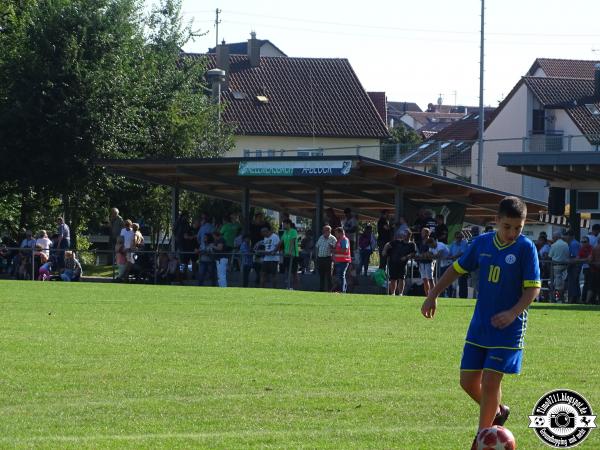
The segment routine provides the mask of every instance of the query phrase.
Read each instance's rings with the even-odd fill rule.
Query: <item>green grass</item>
[[[478,407],[458,388],[458,367],[464,335],[474,302],[465,300],[442,300],[434,322],[419,317],[421,299],[378,296],[349,296],[283,291],[79,283],[0,282],[0,448],[299,448],[362,449],[373,448],[465,450],[470,445],[477,422]],[[513,412],[507,425],[516,435],[520,450],[546,449],[526,426],[533,406],[546,391],[567,387],[581,393],[600,412],[600,309],[592,307],[542,304],[532,308],[522,376],[505,378],[504,395]],[[600,449],[600,430],[594,430],[581,449]]]
[[[113,278],[113,265],[84,265],[82,269],[84,277],[98,277]],[[114,271],[116,277],[118,270],[115,266]]]

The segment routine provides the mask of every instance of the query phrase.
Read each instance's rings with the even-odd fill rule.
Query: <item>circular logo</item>
[[[596,416],[592,414],[591,407],[585,398],[573,390],[561,389],[549,392],[542,396],[533,409],[530,419],[529,427],[533,429],[542,442],[554,448],[571,448],[577,446],[586,439],[592,428],[596,428],[595,422]]]
[[[513,254],[508,254],[505,258],[505,262],[508,264],[512,264],[516,262],[516,256]]]

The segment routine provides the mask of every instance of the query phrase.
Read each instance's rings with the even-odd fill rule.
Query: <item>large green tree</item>
[[[206,68],[203,59],[182,59],[181,49],[192,36],[190,28],[182,25],[179,0],[163,0],[147,14],[140,0],[4,0],[0,5],[0,136],[0,194],[7,199],[18,199],[19,226],[53,224],[55,213],[65,211],[75,229],[100,220],[110,205],[125,197],[136,198],[132,214],[141,215],[149,222],[164,222],[168,195],[164,188],[126,181],[105,173],[98,161],[107,158],[146,158],[213,156],[228,149],[232,143],[230,132],[217,126],[217,112],[206,93],[204,75]]]

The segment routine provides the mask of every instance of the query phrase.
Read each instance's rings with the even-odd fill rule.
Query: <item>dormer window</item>
[[[269,101],[268,97],[267,97],[263,95],[257,95],[256,97],[257,101],[261,103],[262,104],[267,104]]]

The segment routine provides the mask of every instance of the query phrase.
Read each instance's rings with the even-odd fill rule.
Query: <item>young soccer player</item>
[[[476,237],[468,249],[443,275],[439,281],[431,290],[422,306],[421,311],[426,318],[433,318],[437,307],[437,298],[452,282],[465,273],[479,269],[479,290],[474,312],[467,334],[461,363],[460,384],[469,396],[480,405],[479,430],[496,425],[503,425],[509,415],[510,409],[501,403],[501,382],[504,374],[519,374],[521,369],[524,336],[527,324],[528,307],[539,293],[541,285],[537,252],[534,243],[521,234],[527,212],[526,205],[517,197],[506,197],[500,202],[496,220],[498,230]]]

